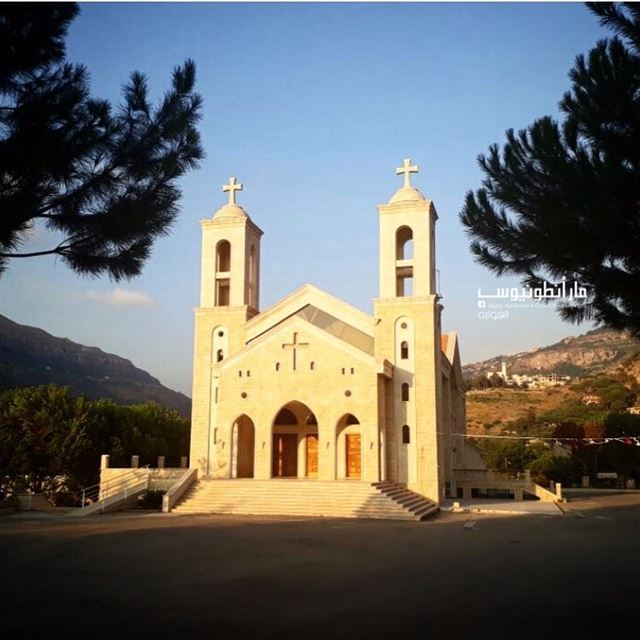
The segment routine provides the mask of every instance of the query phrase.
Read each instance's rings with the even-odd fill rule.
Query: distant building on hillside
[[[502,361],[500,371],[491,370],[486,372],[487,379],[491,379],[495,376],[501,378],[507,387],[514,387],[547,388],[567,385],[571,380],[571,376],[566,375],[562,376],[555,373],[519,374],[508,375],[507,367],[507,363]]]
[[[501,364],[501,371],[490,371],[486,372],[487,379],[491,379],[495,375],[499,377],[506,383],[508,379],[507,368],[507,363],[503,361]]]

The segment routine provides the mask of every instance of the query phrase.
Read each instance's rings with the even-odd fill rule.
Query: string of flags
[[[636,446],[640,447],[640,437],[632,436],[604,437],[552,437],[528,436],[503,435],[457,433],[449,435],[453,436],[471,438],[505,439],[522,440],[533,440],[552,441],[559,445],[566,444],[575,447],[593,445],[603,445],[612,442],[618,442],[630,446]]]

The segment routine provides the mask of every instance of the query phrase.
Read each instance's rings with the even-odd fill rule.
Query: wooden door
[[[312,478],[317,478],[318,472],[318,434],[310,434],[306,436],[306,476]]]
[[[298,436],[295,434],[274,434],[273,439],[273,455],[272,460],[273,464],[272,473],[273,477],[297,477],[297,454]]]
[[[361,438],[360,434],[345,434],[346,443],[346,478],[361,478]]]

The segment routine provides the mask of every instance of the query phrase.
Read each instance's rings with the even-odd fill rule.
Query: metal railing
[[[147,488],[149,484],[150,468],[150,464],[145,466],[131,470],[108,479],[102,482],[87,487],[82,490],[81,509],[88,507],[97,502],[103,501],[111,497],[122,494],[125,499],[131,492],[140,490],[140,485],[145,483]]]

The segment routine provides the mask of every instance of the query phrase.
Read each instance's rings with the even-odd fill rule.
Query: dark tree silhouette
[[[196,125],[201,116],[201,98],[195,91],[195,64],[190,59],[173,71],[171,87],[157,106],[150,104],[146,77],[134,71],[123,89],[123,103],[115,108],[108,101],[91,98],[87,68],[66,61],[64,40],[69,25],[78,13],[78,5],[57,3],[1,3],[0,12],[0,272],[6,268],[9,259],[56,254],[77,273],[92,275],[106,274],[116,280],[138,276],[156,238],[168,232],[179,211],[180,191],[176,182],[186,172],[196,167],[203,154]],[[52,234],[52,248],[31,253],[24,246],[36,222],[42,222]]]
[[[588,299],[567,301],[558,306],[563,319],[574,322],[592,320],[615,329],[627,329],[640,336],[640,5],[631,3],[588,3],[589,7],[616,36],[601,41],[585,56],[579,54],[569,75],[572,85],[559,104],[564,119],[560,124],[548,116],[537,120],[524,131],[506,131],[507,140],[502,149],[494,145],[478,160],[484,176],[482,189],[468,193],[460,218],[471,240],[471,248],[477,261],[497,274],[518,274],[528,286],[558,285],[564,276],[570,285],[577,281],[588,288]]]

